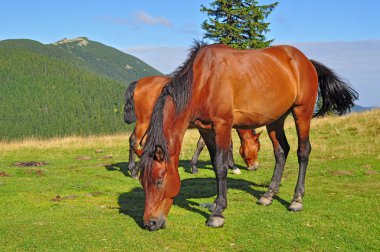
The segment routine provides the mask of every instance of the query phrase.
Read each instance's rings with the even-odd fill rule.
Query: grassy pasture
[[[226,222],[223,228],[215,229],[204,226],[210,212],[199,204],[212,202],[216,196],[215,178],[206,150],[200,155],[200,174],[193,175],[189,173],[189,163],[196,145],[198,133],[192,130],[187,131],[183,144],[179,168],[182,181],[181,191],[168,216],[167,229],[151,233],[141,228],[141,223],[144,206],[144,194],[139,182],[130,178],[127,169],[129,134],[99,137],[69,137],[61,139],[40,140],[32,139],[14,142],[0,142],[0,251],[227,251],[380,251],[380,109],[368,112],[340,117],[329,117],[312,120],[311,142],[313,147],[306,178],[306,192],[303,212],[295,213],[287,211],[297,179],[298,165],[296,153],[297,143],[293,121],[290,117],[286,124],[286,131],[291,148],[284,173],[280,192],[270,207],[256,205],[256,201],[265,191],[270,181],[274,165],[273,149],[265,131],[261,136],[260,167],[256,172],[246,171],[238,154],[238,138],[234,132],[235,160],[243,169],[241,175],[228,174],[228,207],[225,212]],[[45,166],[17,167],[15,162],[42,161],[47,162]]]

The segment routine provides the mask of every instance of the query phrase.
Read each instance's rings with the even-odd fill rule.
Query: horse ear
[[[157,145],[156,145],[153,158],[155,158],[153,159],[159,162],[162,162],[164,159],[164,152],[161,146]]]

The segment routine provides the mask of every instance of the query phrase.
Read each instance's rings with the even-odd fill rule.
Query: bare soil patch
[[[364,173],[367,175],[374,175],[378,174],[378,172],[373,170],[369,170]]]
[[[60,195],[56,195],[53,199],[50,199],[52,200],[50,201],[57,202],[64,200],[70,199],[74,199],[78,197],[77,195],[72,195],[61,197]]]
[[[0,177],[9,177],[10,175],[5,172],[1,171],[0,173]]]
[[[104,159],[112,159],[113,157],[113,155],[107,155],[102,158]]]
[[[353,174],[353,172],[351,171],[343,170],[339,170],[332,173],[333,176],[352,176]]]
[[[75,160],[80,160],[81,161],[85,160],[89,160],[92,158],[88,156],[79,156],[75,158],[77,159]]]
[[[26,174],[30,174],[35,175],[39,177],[44,175],[45,173],[45,171],[41,169],[29,169],[31,170],[26,170],[25,172]]]
[[[47,162],[39,161],[32,161],[28,162],[17,162],[12,165],[19,167],[24,167],[39,166],[43,166],[48,164]]]

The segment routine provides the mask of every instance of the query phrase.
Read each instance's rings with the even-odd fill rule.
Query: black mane
[[[201,41],[194,41],[193,46],[189,49],[188,57],[181,66],[178,67],[174,72],[170,74],[171,80],[168,85],[168,90],[169,94],[173,97],[173,100],[176,106],[176,110],[177,114],[178,114],[184,110],[190,99],[192,89],[193,77],[193,64],[197,54],[199,50],[208,45]]]
[[[169,160],[167,141],[163,133],[163,126],[164,108],[166,99],[170,94],[176,107],[176,115],[180,114],[186,107],[190,100],[193,78],[193,67],[194,61],[199,50],[207,45],[203,42],[195,41],[193,46],[189,51],[189,55],[185,62],[170,75],[171,80],[163,89],[157,101],[153,111],[149,126],[146,133],[147,139],[144,145],[140,163],[140,169],[145,169],[149,170],[153,163],[153,155],[157,146],[162,148],[165,160]]]

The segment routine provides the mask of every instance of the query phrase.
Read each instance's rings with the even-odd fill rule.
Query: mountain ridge
[[[150,75],[160,75],[161,73],[138,59],[113,48],[88,39],[88,43],[76,40],[58,45],[50,44],[43,44],[37,41],[25,39],[18,40],[6,40],[0,41],[0,82],[2,90],[0,94],[0,140],[10,140],[28,137],[45,138],[58,136],[81,135],[95,135],[122,132],[131,127],[124,124],[122,112],[126,87],[132,81]],[[135,67],[134,72],[128,71],[123,63]],[[77,43],[83,43],[79,47]]]

